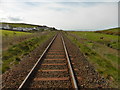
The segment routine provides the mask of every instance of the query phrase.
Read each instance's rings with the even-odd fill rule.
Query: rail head
[[[75,77],[73,70],[73,68],[71,64],[70,60],[66,46],[66,45],[62,36],[61,36],[64,48],[67,60],[69,68],[71,75],[71,76],[75,90],[78,90],[78,87]]]
[[[49,48],[57,36],[58,35],[55,35],[49,44],[40,57],[33,67],[30,71],[26,77],[17,90],[21,90],[26,82],[29,78],[30,76],[33,72],[38,64],[41,60],[42,58]]]

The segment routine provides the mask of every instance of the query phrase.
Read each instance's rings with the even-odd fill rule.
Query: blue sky
[[[45,25],[57,28],[57,29],[70,30],[98,30],[102,29],[113,28],[118,26],[118,0],[73,0],[75,1],[71,0],[66,1],[64,0],[41,0],[1,0],[0,7],[0,20],[4,22],[30,23],[33,24]]]

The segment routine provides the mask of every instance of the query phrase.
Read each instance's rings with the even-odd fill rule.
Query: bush
[[[18,57],[17,56],[16,61],[20,62],[18,61],[20,61],[22,60]]]
[[[7,70],[11,68],[9,66],[5,66],[3,67],[2,68],[2,73],[3,73]]]

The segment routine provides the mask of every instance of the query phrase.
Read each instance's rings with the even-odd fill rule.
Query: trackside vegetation
[[[120,81],[120,77],[118,75],[118,71],[120,71],[118,68],[118,60],[120,60],[120,56],[118,54],[120,47],[118,45],[119,41],[118,43],[118,38],[119,36],[103,34],[94,32],[65,32],[65,34],[78,48],[79,46],[80,51],[84,54],[88,61],[95,67],[97,72],[101,74],[101,76],[102,76],[109,82],[111,87],[113,88],[117,88],[118,86],[118,82],[120,85],[119,79]],[[108,45],[109,44],[111,45]]]
[[[102,33],[88,32],[78,32],[80,33],[76,32],[72,32],[72,33],[77,35],[81,37],[82,38],[90,40],[98,43],[103,44],[111,48],[118,49],[116,50],[120,50],[120,46],[119,48],[120,44],[120,41],[118,39],[119,36],[111,35],[104,34]]]
[[[34,33],[22,32],[18,31],[14,31],[4,30],[0,30],[1,35],[0,35],[2,38],[2,51],[5,51],[6,50],[11,46],[18,43],[30,38],[31,38],[36,34]]]
[[[48,32],[45,36],[44,34],[42,35],[27,39],[27,40],[21,42],[11,46],[12,47],[7,48],[9,49],[5,51],[3,51],[2,59],[3,63],[2,66],[2,70],[3,74],[6,70],[10,69],[10,67],[14,65],[19,63],[20,62],[22,57],[25,55],[27,55],[38,46],[40,45],[54,35],[56,33],[50,32],[48,35]]]
[[[14,31],[4,30],[0,30],[0,33],[2,33],[2,37],[9,37],[20,36],[29,35],[33,33],[25,32]]]
[[[101,33],[113,35],[119,35],[120,37],[120,27],[116,28],[114,28],[106,30],[98,31],[95,32],[97,33]]]

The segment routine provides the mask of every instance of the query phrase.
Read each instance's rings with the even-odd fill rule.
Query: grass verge
[[[0,30],[0,33],[2,33],[2,37],[10,37],[21,36],[33,34],[31,33],[26,32],[14,31],[4,30]]]
[[[114,59],[117,57],[112,57],[111,54],[107,56],[110,58],[109,60],[101,56],[100,54],[89,47],[90,46],[93,46],[93,43],[89,43],[89,46],[85,43],[84,42],[80,42],[79,40],[74,37],[70,35],[66,34],[66,35],[74,44],[78,46],[80,50],[86,57],[91,64],[95,66],[97,72],[101,74],[101,76],[102,76],[107,79],[110,83],[110,86],[114,88],[117,88],[118,86],[118,85],[120,78],[118,75],[118,68],[115,67],[110,61],[111,58],[110,57],[114,58]]]
[[[47,40],[55,34],[52,33],[50,33],[46,35],[43,35],[29,39],[18,44],[11,46],[7,51],[3,52],[2,59],[3,63],[2,66],[2,70],[3,74],[6,70],[10,69],[10,67],[14,65],[19,63],[19,61],[21,61],[22,56],[29,54],[29,52],[30,52],[36,48],[38,46]]]
[[[76,35],[80,36],[80,38],[86,39],[99,43],[107,46],[114,49],[120,50],[120,41],[118,40],[119,36],[111,35],[104,34],[102,33],[88,32],[70,32]]]

